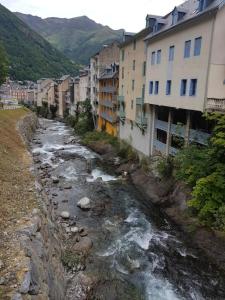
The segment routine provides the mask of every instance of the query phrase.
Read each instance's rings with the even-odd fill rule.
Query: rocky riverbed
[[[66,282],[66,292],[64,296],[59,295],[57,299],[79,300],[86,299],[122,300],[149,299],[153,300],[170,299],[225,299],[225,277],[214,265],[210,264],[202,252],[192,246],[185,238],[169,221],[162,212],[151,203],[149,199],[144,198],[129,181],[116,175],[113,169],[103,162],[100,156],[80,144],[78,137],[74,137],[70,129],[61,123],[43,119],[39,121],[41,125],[34,138],[31,145],[34,161],[34,166],[39,191],[46,196],[46,205],[52,213],[54,221],[60,231],[61,254],[60,258],[64,266]]]

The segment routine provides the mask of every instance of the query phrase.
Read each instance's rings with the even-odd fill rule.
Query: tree
[[[0,43],[0,85],[4,83],[8,74],[8,59],[5,51],[2,45]]]

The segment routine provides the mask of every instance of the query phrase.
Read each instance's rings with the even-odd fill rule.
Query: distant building
[[[83,102],[88,99],[90,100],[90,72],[89,67],[87,67],[81,70],[80,69],[79,78],[79,102]]]
[[[117,104],[118,91],[119,85],[119,64],[114,63],[106,67],[99,78],[99,109],[98,126],[98,130],[106,132],[114,136],[116,136],[118,132]]]

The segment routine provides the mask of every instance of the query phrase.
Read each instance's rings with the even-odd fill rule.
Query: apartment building
[[[69,75],[64,75],[58,80],[56,80],[58,86],[56,94],[58,94],[58,116],[61,118],[65,117],[65,115],[69,114],[69,113],[71,106],[71,105],[74,101],[74,79]]]
[[[111,135],[116,136],[118,132],[117,103],[119,83],[119,64],[114,63],[104,69],[99,79],[99,105],[98,128],[99,131],[104,131]]]
[[[165,16],[161,17],[148,15],[147,21],[153,30],[145,39],[147,51],[146,86],[144,103],[149,106],[150,116],[151,121],[150,154],[160,152],[167,155],[176,153],[180,146],[186,143],[192,143],[205,144],[210,135],[211,126],[202,115],[203,112],[225,110],[225,44],[224,40],[225,34],[225,1],[219,0],[188,0]]]
[[[146,61],[147,57],[146,52],[146,47],[144,39],[151,31],[151,27],[147,23],[145,28],[137,34],[129,33],[124,34],[123,42],[120,46],[120,63],[119,86],[119,112],[118,112],[120,120],[120,138],[127,141],[135,149],[141,153],[148,155],[150,154],[150,121],[149,106],[144,104],[146,76]]]
[[[37,100],[36,104],[39,108],[40,107],[43,105],[43,101],[44,102],[48,103],[48,93],[49,89],[54,82],[54,80],[49,78],[43,78],[37,81]]]
[[[83,102],[88,99],[90,100],[90,71],[89,67],[87,67],[82,70],[80,70],[79,77],[79,101],[77,102]]]
[[[92,106],[93,114],[93,118],[95,121],[96,128],[98,127],[99,101],[100,94],[99,93],[99,80],[101,76],[105,71],[108,66],[109,68],[111,64],[118,64],[119,62],[119,53],[120,51],[119,46],[119,42],[115,41],[108,45],[104,45],[100,51],[92,56],[90,60],[90,98]]]

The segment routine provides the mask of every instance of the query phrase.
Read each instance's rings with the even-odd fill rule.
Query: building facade
[[[144,40],[145,36],[151,31],[151,27],[145,26],[147,27],[137,34],[124,34],[124,41],[120,46],[120,60],[119,99],[120,134],[120,138],[127,141],[135,149],[141,153],[148,155],[150,154],[150,118],[148,106],[144,105],[146,74],[146,48]]]
[[[107,67],[99,78],[99,100],[98,123],[98,131],[104,131],[113,136],[117,136],[118,130],[117,102],[118,95],[119,81],[119,65],[115,63]]]
[[[225,12],[224,1],[189,0],[179,6],[174,8],[172,12],[163,17],[148,16],[148,23],[152,24],[153,32],[148,35],[145,39],[147,46],[147,59],[145,101],[145,105],[149,106],[151,122],[150,155],[159,152],[166,154],[175,154],[180,147],[188,143],[206,144],[207,140],[210,136],[211,126],[202,115],[203,112],[221,109],[224,104],[225,92],[225,43],[220,41],[224,40],[225,32],[225,26],[222,25],[225,19]]]

